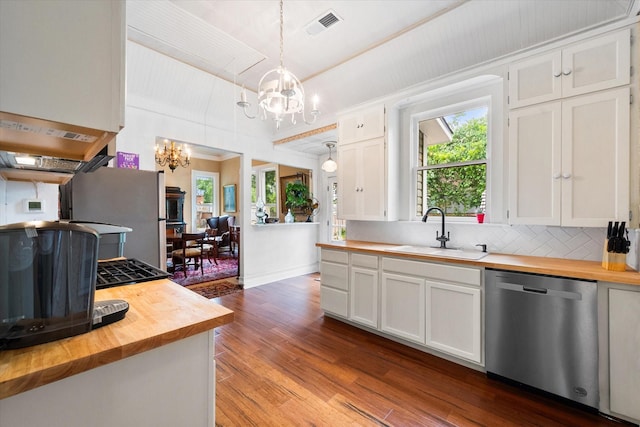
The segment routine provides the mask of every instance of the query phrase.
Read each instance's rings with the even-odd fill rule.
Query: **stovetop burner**
[[[137,283],[165,278],[169,276],[168,273],[139,260],[131,258],[127,259],[98,262],[96,285],[96,289],[99,289],[124,285]]]

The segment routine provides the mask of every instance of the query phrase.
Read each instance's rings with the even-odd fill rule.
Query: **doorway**
[[[328,231],[329,235],[328,237],[330,242],[338,241],[342,241],[346,239],[346,220],[338,219],[338,184],[336,175],[328,178],[327,204],[329,208]]]

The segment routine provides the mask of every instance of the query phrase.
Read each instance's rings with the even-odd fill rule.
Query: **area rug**
[[[238,275],[238,262],[237,258],[230,257],[226,258],[218,258],[218,265],[211,263],[207,260],[204,261],[204,273],[202,275],[199,267],[196,271],[193,266],[189,266],[186,279],[183,270],[176,271],[172,276],[171,280],[184,286],[213,281],[236,276]]]
[[[236,283],[225,280],[220,281],[210,282],[184,286],[187,288],[209,299],[210,299],[242,291],[242,286]]]

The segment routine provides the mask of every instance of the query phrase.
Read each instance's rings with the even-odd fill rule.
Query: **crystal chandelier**
[[[252,117],[246,110],[252,105],[247,101],[246,90],[243,85],[241,92],[241,98],[237,105],[243,108],[243,112],[248,119],[255,119],[259,114],[264,121],[267,117],[267,113],[271,113],[278,129],[284,117],[290,114],[292,124],[296,124],[296,114],[300,114],[305,124],[311,124],[315,122],[319,114],[318,105],[318,96],[314,96],[311,113],[312,118],[309,122],[305,115],[305,94],[302,84],[298,78],[284,67],[283,62],[283,0],[280,0],[280,66],[264,74],[258,84],[258,102],[259,112]]]
[[[155,150],[155,162],[162,166],[168,165],[172,173],[178,166],[187,167],[190,163],[190,149],[185,149],[184,145],[177,147],[175,141],[169,141],[165,139],[163,148],[160,148],[156,143]]]

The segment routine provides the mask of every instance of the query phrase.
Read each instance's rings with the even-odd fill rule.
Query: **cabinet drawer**
[[[481,286],[482,282],[482,270],[478,268],[466,267],[415,261],[410,261],[401,259],[384,257],[382,260],[382,267],[385,272],[395,272],[412,275],[439,280],[454,282],[461,284],[476,286]]]
[[[348,281],[349,275],[348,266],[346,265],[323,261],[321,264],[321,285],[348,291]]]
[[[321,254],[321,261],[328,261],[337,263],[348,264],[349,258],[349,253],[345,251],[338,251],[322,249]]]
[[[320,292],[321,304],[321,308],[325,311],[333,313],[346,318],[348,315],[348,296],[347,292],[323,286],[321,286]]]
[[[378,268],[378,257],[374,255],[367,255],[355,253],[351,253],[351,265],[354,266],[376,269]]]

